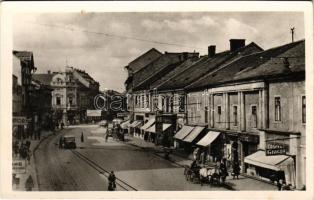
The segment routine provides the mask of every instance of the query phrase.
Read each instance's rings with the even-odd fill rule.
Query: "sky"
[[[174,52],[195,51],[203,55],[207,54],[207,46],[216,44],[216,52],[224,51],[229,49],[229,39],[246,39],[246,44],[253,42],[266,49],[291,42],[290,28],[295,26],[295,40],[304,39],[304,24],[303,13],[292,12],[190,12],[138,13],[61,13],[21,14],[14,16],[13,25],[13,50],[24,50],[33,52],[35,65],[38,69],[36,73],[47,73],[47,70],[56,71],[64,71],[66,65],[84,70],[100,83],[101,90],[112,89],[121,92],[125,91],[124,82],[128,76],[124,68],[130,62],[153,47],[162,52]]]

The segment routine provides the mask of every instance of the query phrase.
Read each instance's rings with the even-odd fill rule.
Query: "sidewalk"
[[[223,186],[229,190],[269,190],[273,191],[278,189],[275,185],[262,181],[255,179],[249,177],[244,175],[240,175],[238,179],[233,179],[232,176],[228,176],[226,180],[226,184],[227,185]],[[164,157],[164,153],[161,146],[157,146],[153,143],[149,142],[147,142],[139,138],[133,137],[128,135],[124,138],[126,139],[126,143],[130,145],[136,146],[143,149],[151,150],[155,153],[154,154],[160,157]],[[185,165],[189,165],[193,162],[189,155],[186,154],[180,151],[174,150],[170,155],[169,161],[174,163],[179,166],[184,167]]]
[[[30,174],[31,175],[34,183],[33,191],[37,191],[39,190],[38,186],[37,175],[35,165],[34,157],[34,153],[38,147],[41,142],[42,141],[49,136],[53,134],[53,132],[51,131],[42,131],[41,134],[41,139],[39,140],[29,139],[29,140],[31,143],[30,147],[31,155],[30,162],[29,164],[26,159],[26,163],[26,173],[21,174],[17,174],[16,177],[20,179],[18,185],[14,184],[12,185],[12,189],[18,191],[25,191],[25,183]]]

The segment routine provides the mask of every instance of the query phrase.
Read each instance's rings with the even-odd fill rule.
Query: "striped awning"
[[[156,128],[155,123],[154,125],[147,129],[146,130],[147,132],[156,133]],[[172,124],[169,124],[163,123],[163,131],[167,130],[171,125]]]
[[[128,120],[126,121],[121,123],[121,128],[124,129],[128,129],[131,124],[130,125],[130,120]]]
[[[205,147],[210,145],[220,134],[220,132],[210,131],[196,144],[198,145],[203,146]]]
[[[196,139],[195,138],[206,128],[204,127],[197,126],[191,131],[193,132],[189,132],[191,133],[187,135],[183,140],[183,141],[188,142],[194,142],[192,141]]]
[[[130,127],[134,128],[139,126],[142,122],[140,121],[136,121],[138,120],[134,121],[132,122],[134,123],[130,124]]]
[[[155,122],[155,119],[153,118],[151,119],[149,119],[148,122],[143,125],[140,129],[145,130],[152,126]]]
[[[245,157],[244,162],[249,164],[277,171],[279,171],[283,169],[283,166],[288,165],[291,163],[293,164],[293,159],[291,156],[283,155],[278,155],[266,156],[265,151],[260,150],[250,155]]]
[[[175,134],[174,138],[176,139],[183,140],[187,135],[191,133],[194,128],[195,127],[189,126],[184,126]]]

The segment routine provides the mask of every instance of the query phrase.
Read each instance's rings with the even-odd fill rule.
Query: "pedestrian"
[[[15,141],[13,145],[14,158],[15,157],[17,157],[19,152],[19,145],[18,141]]]
[[[38,140],[42,139],[41,138],[41,131],[42,130],[38,129]]]
[[[65,123],[61,122],[61,131],[64,127],[64,124]]]
[[[240,173],[240,166],[238,161],[234,161],[233,166],[233,172],[232,176],[233,174],[233,178],[234,180],[236,176],[237,180]]]
[[[115,190],[116,186],[116,182],[114,181],[116,181],[116,177],[115,176],[114,171],[111,171],[111,172],[108,177],[108,183],[109,181],[108,190],[110,191]],[[109,190],[110,189],[112,190]]]
[[[225,183],[226,178],[228,175],[227,168],[225,163],[225,159],[222,159],[220,164],[219,171],[220,169],[220,174],[222,182],[223,183]]]
[[[84,143],[84,136],[82,131],[81,136],[81,142]]]
[[[31,152],[28,148],[27,153],[27,160],[29,165],[30,165],[31,153]]]
[[[33,179],[31,175],[30,174],[25,183],[25,187],[26,191],[32,191],[33,186],[34,188],[34,183]]]
[[[106,133],[105,136],[105,142],[107,142],[109,137],[109,133]]]
[[[205,151],[202,151],[201,155],[200,153],[200,162],[201,164],[205,164]]]
[[[63,137],[60,137],[59,140],[59,148],[62,149],[63,143]]]
[[[282,189],[283,180],[281,179],[280,178],[278,182],[277,180],[277,185],[278,191],[281,191]]]

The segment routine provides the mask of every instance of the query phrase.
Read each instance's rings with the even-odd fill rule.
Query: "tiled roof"
[[[132,68],[130,69],[133,70],[133,74],[134,73],[146,66],[148,64],[155,60],[163,54],[156,49],[154,47],[146,52],[129,63],[128,68]]]
[[[44,85],[50,85],[52,79],[54,75],[55,74],[34,74],[32,75],[32,79],[34,79],[34,80],[39,82]]]
[[[181,89],[199,79],[224,64],[226,64],[232,61],[238,57],[244,55],[250,54],[254,52],[258,52],[262,50],[259,46],[252,42],[252,43],[232,52],[231,51],[227,51],[219,53],[212,57],[208,58],[209,57],[200,58],[199,62],[193,63],[189,68],[167,80],[163,83],[159,85],[158,89],[160,90],[177,89]]]
[[[165,75],[172,71],[174,69],[178,67],[176,66],[180,66],[183,62],[184,61],[180,61],[172,64],[165,65],[164,67],[157,71],[158,70],[152,70],[156,72],[155,73],[147,78],[139,84],[133,88],[135,89],[133,90],[142,90],[149,89],[151,88],[151,84],[160,79]]]
[[[98,82],[94,80],[88,73],[83,70],[78,69],[74,68],[75,71],[81,75],[84,79],[92,84],[96,83]]]
[[[168,54],[164,54],[154,61],[138,71],[138,72],[133,75],[133,81],[134,89],[135,89],[140,86],[145,85],[146,81],[148,81],[156,75],[156,73],[157,73],[164,70],[165,69],[170,67],[167,67],[174,64],[180,62],[180,58],[179,54],[171,53],[166,53]]]
[[[207,57],[204,57],[200,58],[192,58],[188,59],[176,67],[168,73],[161,77],[157,81],[153,82],[150,86],[150,89],[154,89],[159,87],[160,85],[168,80],[174,76],[180,73],[181,73],[187,69],[192,65],[205,59],[207,59]]]
[[[283,74],[291,73],[304,70],[304,65],[301,63],[304,63],[304,49],[304,40],[296,42],[277,47],[261,52],[241,57],[238,59],[218,70],[210,73],[200,79],[185,87],[185,89],[198,89],[204,87],[216,85],[229,82],[228,83],[241,80],[257,78],[258,77],[266,77],[278,75]],[[289,63],[290,67],[286,67],[288,66],[284,57],[291,57],[287,59],[288,63]]]

